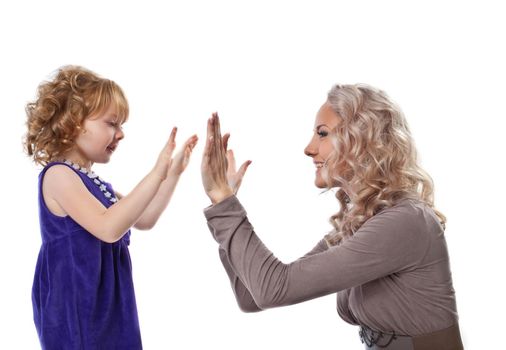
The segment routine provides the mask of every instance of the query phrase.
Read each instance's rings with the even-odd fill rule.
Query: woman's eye
[[[321,137],[323,137],[328,136],[328,132],[324,131],[319,131],[317,134]]]

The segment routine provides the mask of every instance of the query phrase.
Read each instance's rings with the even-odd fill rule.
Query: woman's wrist
[[[230,197],[234,194],[233,190],[229,187],[225,188],[224,188],[217,190],[209,191],[208,196],[211,200],[212,204],[215,205]]]

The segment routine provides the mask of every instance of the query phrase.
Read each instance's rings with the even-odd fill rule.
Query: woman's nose
[[[317,152],[316,153],[316,148],[314,144],[313,139],[311,139],[311,140],[307,146],[305,147],[304,151],[305,155],[306,155],[310,157],[314,157],[315,156]]]

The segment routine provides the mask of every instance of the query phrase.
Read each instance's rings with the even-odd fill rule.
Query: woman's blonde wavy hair
[[[328,92],[328,102],[340,120],[333,133],[334,151],[328,160],[324,175],[329,186],[338,184],[336,195],[341,207],[338,213],[329,218],[334,228],[325,238],[329,245],[337,245],[343,239],[352,235],[370,218],[385,208],[393,206],[402,199],[411,198],[424,202],[433,209],[444,228],[446,217],[434,208],[433,191],[433,180],[420,166],[417,161],[417,151],[405,118],[399,107],[382,91],[363,84],[356,85],[336,85]]]
[[[37,100],[26,104],[27,123],[27,132],[24,139],[24,147],[27,154],[33,158],[34,162],[43,165],[60,158],[74,147],[77,136],[83,131],[82,126],[85,119],[95,116],[108,108],[111,104],[115,105],[117,115],[121,124],[128,119],[129,109],[128,103],[122,90],[114,81],[102,78],[87,69],[77,66],[64,66],[58,70],[53,80],[41,83],[38,88]]]

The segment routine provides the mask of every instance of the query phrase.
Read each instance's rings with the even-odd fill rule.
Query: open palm
[[[198,140],[198,136],[194,135],[187,140],[181,150],[178,151],[174,156],[171,163],[169,171],[179,176],[186,168],[189,163],[192,152]]]
[[[240,186],[245,173],[252,161],[245,161],[237,171],[236,169],[235,158],[232,150],[227,150],[230,134],[225,134],[222,138],[221,134],[219,118],[217,113],[213,113],[211,118],[208,119],[207,126],[207,137],[202,160],[201,168],[202,182],[206,193],[214,204],[218,203],[233,194],[236,194]]]
[[[236,170],[236,165],[235,158],[233,150],[229,149],[226,154],[228,166],[227,167],[227,180],[229,185],[232,189],[235,195],[237,193],[241,184],[244,176],[247,169],[251,163],[251,161],[247,161],[242,164],[238,170]],[[226,136],[229,134],[225,135]]]

